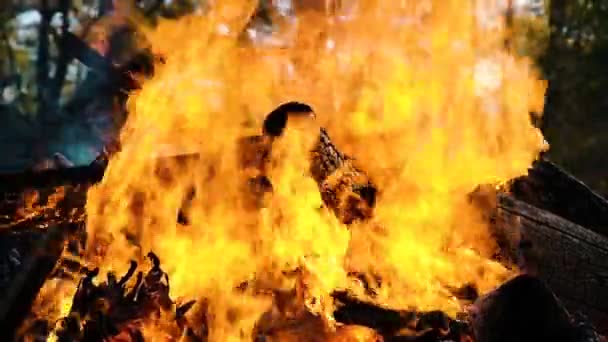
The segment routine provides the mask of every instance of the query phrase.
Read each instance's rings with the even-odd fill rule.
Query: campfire
[[[546,146],[541,134],[531,123],[530,112],[542,111],[544,84],[528,60],[505,50],[505,32],[498,17],[494,26],[471,15],[490,7],[458,1],[420,1],[394,8],[394,1],[364,1],[348,16],[302,12],[293,41],[280,48],[262,48],[241,42],[243,32],[254,9],[251,1],[222,1],[205,14],[160,22],[155,28],[140,27],[150,50],[162,57],[125,104],[129,115],[120,137],[120,148],[78,172],[104,176],[85,187],[68,185],[60,198],[70,198],[70,191],[87,195],[79,204],[83,215],[69,213],[70,233],[46,228],[64,241],[79,240],[59,252],[60,259],[39,291],[18,334],[29,340],[86,341],[529,341],[558,338],[570,341],[594,330],[573,319],[547,286],[507,253],[509,237],[497,235],[479,198],[494,199],[508,192],[512,180],[524,176]]]

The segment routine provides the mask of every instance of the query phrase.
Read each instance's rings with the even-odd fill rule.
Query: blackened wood
[[[527,275],[521,275],[507,282],[485,296],[481,297],[475,304],[472,313],[472,324],[476,342],[509,342],[513,341],[524,342],[551,341],[560,342],[576,342],[575,328],[569,314],[547,286],[540,279]]]
[[[56,226],[48,229],[44,237],[38,243],[34,250],[30,251],[31,255],[26,260],[16,279],[14,279],[11,286],[4,294],[3,299],[0,303],[0,332],[6,341],[13,341],[16,337],[17,331],[29,313],[33,302],[46,279],[53,269],[63,250],[66,228],[61,226]]]
[[[337,291],[331,294],[337,304],[337,308],[334,312],[334,316],[337,321],[348,326],[361,326],[370,328],[377,332],[386,341],[407,341],[412,342],[435,341],[467,341],[472,333],[468,323],[451,318],[446,314],[440,311],[419,312],[412,310],[398,310],[384,307],[358,299],[344,291]]]
[[[546,210],[580,225],[593,230],[608,237],[608,201],[596,193],[580,181],[561,168],[550,161],[541,159],[535,162],[529,170],[528,175],[514,180],[510,189],[516,198],[539,208]]]
[[[608,332],[608,239],[592,231],[551,213],[518,200],[507,194],[498,194],[497,211],[492,216],[492,228],[495,233],[503,237],[503,249],[516,260],[523,270],[536,275],[547,283],[550,287],[567,305],[570,310],[584,312],[603,334]]]

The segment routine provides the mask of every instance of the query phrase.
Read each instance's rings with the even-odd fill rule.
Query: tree
[[[550,6],[551,35],[548,48],[540,60],[542,67],[549,82],[542,128],[551,146],[549,157],[562,165],[603,194],[608,196],[608,155],[606,151],[608,147],[608,99],[605,94],[608,84],[608,20],[608,0],[582,0],[578,1],[552,0]]]

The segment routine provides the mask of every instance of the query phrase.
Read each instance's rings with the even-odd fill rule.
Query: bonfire
[[[219,1],[208,12],[160,22],[154,28],[140,27],[151,51],[160,56],[151,75],[127,98],[128,119],[120,134],[120,148],[100,159],[104,169],[103,179],[87,190],[84,247],[77,253],[63,252],[73,265],[70,275],[48,280],[38,294],[25,335],[34,336],[33,322],[47,321],[47,338],[61,341],[489,341],[486,328],[477,319],[487,303],[497,298],[486,293],[518,293],[523,283],[533,298],[545,298],[557,335],[570,320],[543,284],[520,274],[517,264],[500,257],[499,247],[481,210],[468,197],[480,185],[506,190],[509,181],[524,174],[547,145],[529,116],[542,110],[545,85],[529,61],[506,50],[504,42],[507,34],[498,16],[492,26],[472,14],[491,9],[489,4],[461,1],[361,1],[347,16],[300,12],[294,40],[282,48],[263,48],[242,42],[242,34],[254,9],[252,1]],[[190,153],[186,158],[163,155],[165,147]]]

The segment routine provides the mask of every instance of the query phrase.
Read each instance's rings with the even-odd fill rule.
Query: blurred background
[[[52,166],[54,153],[65,156],[65,163],[84,164],[91,162],[115,137],[125,119],[124,90],[129,89],[128,80],[115,80],[113,70],[144,73],[149,72],[151,61],[138,55],[137,36],[120,7],[126,4],[142,20],[152,24],[162,17],[173,18],[192,13],[205,11],[205,2],[200,0],[0,0],[0,155],[0,173]],[[518,54],[531,57],[549,82],[544,113],[535,123],[542,129],[551,148],[547,156],[603,195],[608,196],[608,100],[608,19],[608,0],[492,0],[497,3],[512,33],[507,45]],[[267,45],[286,44],[289,36],[272,34],[293,21],[294,13],[302,9],[346,13],[357,1],[323,0],[259,0],[258,9],[243,37],[252,44]]]

